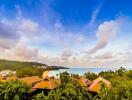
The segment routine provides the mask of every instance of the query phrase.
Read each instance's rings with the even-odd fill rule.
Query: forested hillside
[[[64,68],[65,67],[53,66],[48,66],[48,65],[36,62],[28,62],[14,61],[4,60],[0,60],[0,71],[5,70],[9,70],[16,71],[16,75],[19,77],[32,76],[37,75],[38,76],[42,75],[42,73],[46,70],[55,70]]]

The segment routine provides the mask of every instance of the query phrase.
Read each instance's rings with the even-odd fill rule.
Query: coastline
[[[110,71],[108,70],[114,71],[120,68],[67,68],[69,69],[64,69],[50,70],[49,72],[49,76],[55,76],[56,78],[56,74],[57,74],[67,71],[69,73],[77,74],[82,75],[83,75],[87,72],[96,73],[97,74],[101,72],[102,71]],[[126,70],[132,70],[132,68],[126,68]]]

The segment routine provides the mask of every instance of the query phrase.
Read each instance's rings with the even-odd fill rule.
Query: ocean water
[[[118,69],[120,68],[70,68],[68,69],[64,69],[54,70],[49,72],[49,76],[55,76],[56,78],[57,73],[59,76],[59,73],[67,71],[68,73],[79,74],[77,75],[82,75],[87,72],[100,73],[98,72],[112,70],[113,71]],[[131,69],[132,69],[132,68],[128,68]]]

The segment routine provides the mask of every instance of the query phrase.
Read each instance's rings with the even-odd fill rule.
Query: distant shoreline
[[[62,69],[54,70],[50,70],[49,75],[52,76],[57,76],[55,75],[66,71],[69,73],[74,74],[84,75],[82,74],[85,74],[87,72],[93,73],[97,74],[103,71],[110,71],[108,70],[114,71],[120,69],[118,68],[70,68],[68,69]],[[132,68],[128,69],[129,68],[124,68],[127,70],[132,70]]]

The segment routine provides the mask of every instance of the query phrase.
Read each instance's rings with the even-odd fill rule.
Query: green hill
[[[41,76],[44,71],[47,70],[55,70],[64,68],[65,67],[53,66],[48,66],[48,65],[36,62],[26,62],[16,61],[4,60],[0,60],[0,71],[5,70],[9,70],[16,71],[18,77],[22,77],[29,76],[37,75]]]
[[[23,68],[32,67],[44,66],[48,67],[48,65],[35,62],[26,62],[14,61],[4,60],[0,60],[0,70],[4,70],[7,69],[11,70],[15,70]]]

